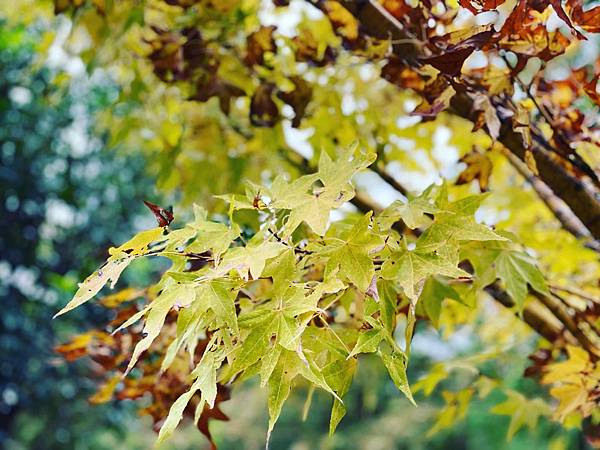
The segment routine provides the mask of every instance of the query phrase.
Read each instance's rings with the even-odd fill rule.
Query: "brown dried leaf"
[[[426,83],[426,78],[411,68],[403,61],[397,57],[391,57],[386,64],[382,67],[381,76],[387,81],[403,89],[412,89],[417,92],[421,92],[424,90]]]
[[[452,98],[456,93],[453,87],[447,84],[445,88],[435,99],[429,100],[426,97],[421,104],[410,114],[415,115],[430,119],[435,117],[449,106]]]
[[[527,0],[519,0],[517,5],[506,20],[500,31],[500,35],[501,37],[514,35],[518,35],[521,31],[525,22],[525,20],[528,14]]]
[[[294,84],[294,89],[288,92],[278,91],[277,97],[293,108],[295,115],[292,121],[292,127],[296,128],[300,126],[301,121],[305,114],[307,107],[311,100],[313,91],[311,86],[303,77],[295,76],[288,79]]]
[[[583,0],[567,0],[567,7],[569,10],[572,21],[586,31],[593,33],[600,33],[600,6],[596,6],[586,11],[583,10]]]
[[[258,87],[251,99],[250,110],[250,121],[254,126],[263,127],[271,127],[275,125],[279,119],[279,110],[272,96],[275,86],[273,83],[264,83]]]
[[[220,108],[224,114],[229,114],[231,99],[237,97],[244,96],[245,94],[244,90],[220,79],[215,76],[211,76],[210,78],[198,81],[195,94],[189,99],[204,102],[214,96],[218,97]]]
[[[483,27],[487,30],[471,34],[472,30],[466,33],[463,31],[451,33],[435,40],[436,43],[441,44],[445,46],[441,54],[429,57],[420,58],[421,61],[434,67],[446,75],[455,76],[460,74],[464,62],[475,50],[493,42],[494,31],[488,27]],[[463,39],[464,35],[469,37]]]
[[[333,63],[337,57],[332,47],[328,46],[321,52],[319,43],[311,32],[306,29],[301,29],[298,35],[292,39],[295,49],[295,57],[297,62],[305,62],[315,66],[320,67]]]
[[[484,12],[496,9],[499,6],[503,4],[506,0],[459,0],[459,4],[463,7],[467,9],[474,14],[478,14]]]
[[[264,56],[266,52],[276,52],[276,46],[273,34],[277,27],[273,26],[261,26],[258,30],[252,33],[247,36],[247,52],[244,61],[248,66],[259,65],[264,65]]]
[[[566,23],[573,33],[578,39],[582,40],[586,40],[585,36],[580,33],[573,25],[569,17],[565,11],[562,6],[562,0],[549,0],[549,4],[550,3],[560,19]]]
[[[467,166],[461,173],[456,181],[455,185],[460,185],[468,183],[477,178],[481,192],[487,191],[490,176],[492,169],[492,163],[488,156],[477,151],[473,150],[462,157],[459,161],[466,164]]]
[[[481,116],[486,126],[490,136],[495,140],[498,138],[500,131],[501,124],[495,109],[490,100],[486,95],[479,93],[475,96],[473,105],[474,109],[481,111]]]

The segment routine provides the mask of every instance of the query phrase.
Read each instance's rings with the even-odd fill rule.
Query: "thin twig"
[[[560,298],[555,295],[551,295],[549,296],[534,292],[534,294],[554,315],[577,340],[582,347],[592,355],[597,358],[600,358],[600,349],[593,344],[585,333],[582,332],[577,323],[570,315],[566,309],[566,306],[559,301]]]
[[[503,149],[502,152],[516,170],[521,174],[534,190],[538,196],[549,209],[561,224],[563,228],[575,237],[579,239],[585,240],[584,245],[588,248],[600,253],[600,244],[598,241],[591,239],[591,233],[579,219],[564,202],[564,201],[554,194],[552,190],[540,179],[534,175],[520,159],[510,151]]]
[[[600,299],[592,297],[591,295],[583,291],[551,284],[549,286],[550,290],[555,290],[565,292],[581,298],[582,299],[590,301],[594,303],[600,303]]]

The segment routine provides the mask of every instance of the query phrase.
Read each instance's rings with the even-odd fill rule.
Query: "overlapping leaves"
[[[321,389],[332,395],[331,432],[345,415],[343,395],[348,391],[360,353],[377,353],[396,387],[413,402],[406,373],[411,337],[415,320],[415,308],[427,280],[440,286],[425,291],[437,299],[423,299],[433,321],[444,297],[456,298],[457,293],[443,285],[448,279],[470,279],[471,275],[459,266],[461,252],[471,245],[493,242],[503,245],[509,240],[473,219],[481,196],[450,202],[445,186],[431,188],[404,204],[393,204],[379,216],[359,215],[331,224],[330,212],[354,196],[351,177],[374,161],[372,156],[350,147],[333,158],[323,151],[317,172],[289,182],[280,176],[269,186],[250,186],[245,196],[225,196],[231,207],[230,223],[210,222],[205,211],[196,206],[195,220],[183,228],[145,231],[111,252],[108,264],[124,264],[135,258],[150,255],[170,258],[172,265],[153,289],[152,301],[130,317],[122,317],[117,332],[144,318],[144,326],[125,370],[125,376],[153,346],[171,316],[178,316],[159,369],[162,375],[177,369],[178,355],[187,352],[196,367],[186,378],[190,386],[172,405],[159,435],[160,442],[172,433],[193,400],[196,422],[215,405],[219,384],[259,376],[268,390],[269,434],[273,428],[294,385],[302,382]],[[87,301],[114,277],[93,275],[81,287],[63,313]],[[237,210],[255,210],[262,225],[250,240],[244,241],[234,220]],[[408,312],[407,347],[402,349],[392,337],[402,297],[412,305]],[[391,231],[390,227],[401,220],[424,231],[414,242]],[[354,320],[343,320],[352,310],[356,316]],[[198,344],[202,342],[202,354],[197,355]]]

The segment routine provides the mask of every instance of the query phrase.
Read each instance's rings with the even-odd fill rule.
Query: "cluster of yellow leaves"
[[[567,346],[568,360],[548,365],[541,380],[542,384],[552,384],[553,386],[550,390],[550,394],[560,402],[553,416],[562,423],[573,414],[579,414],[582,418],[589,417],[600,405],[600,365],[591,361],[588,353],[579,347]]]

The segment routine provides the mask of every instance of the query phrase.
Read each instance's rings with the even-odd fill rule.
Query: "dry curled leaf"
[[[459,175],[458,179],[456,180],[456,184],[459,185],[465,184],[477,179],[481,191],[487,191],[489,182],[489,177],[492,170],[492,162],[486,154],[473,150],[461,158],[460,161],[466,164],[467,166]]]
[[[250,120],[253,125],[261,127],[271,127],[275,125],[279,119],[279,111],[277,105],[273,99],[273,93],[275,89],[275,85],[272,83],[264,83],[259,86],[252,97],[250,107]]]

